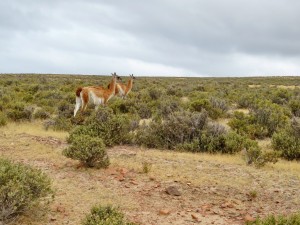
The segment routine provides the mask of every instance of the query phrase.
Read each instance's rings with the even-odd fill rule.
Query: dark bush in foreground
[[[50,185],[51,185],[50,179],[44,174],[40,170],[36,169],[20,164],[13,163],[8,160],[0,159],[0,221],[7,222],[14,217],[23,212],[43,197],[45,197],[51,193],[52,193]]]
[[[89,167],[104,168],[108,167],[109,165],[109,159],[105,148],[105,144],[103,142],[101,138],[92,137],[88,135],[77,135],[72,138],[71,144],[68,148],[64,149],[63,154],[67,157],[77,160],[79,160],[87,166]]]
[[[250,225],[300,225],[300,213],[299,213],[297,214],[296,214],[288,216],[277,216],[271,215],[263,219],[258,218],[253,222],[248,222],[245,224]]]
[[[123,213],[119,212],[118,209],[114,208],[110,206],[103,207],[101,206],[96,206],[94,207],[93,207],[90,214],[86,216],[82,223],[84,225],[134,225],[134,223],[128,222],[125,221]]]

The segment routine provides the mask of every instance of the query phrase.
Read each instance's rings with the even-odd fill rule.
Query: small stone
[[[173,186],[168,186],[170,187],[166,188],[166,193],[170,195],[177,196],[181,196],[181,192],[179,191],[177,187]]]
[[[191,214],[191,216],[194,220],[199,221],[200,221],[198,216],[195,214]]]
[[[155,179],[155,177],[151,176],[150,175],[149,180],[154,181]]]
[[[137,185],[139,184],[137,182],[133,180],[134,181],[129,182],[132,184]]]
[[[170,210],[164,209],[163,209],[159,211],[159,215],[169,215],[170,214]]]
[[[124,176],[119,176],[117,179],[121,182],[125,180]]]

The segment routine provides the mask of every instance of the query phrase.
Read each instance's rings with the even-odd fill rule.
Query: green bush
[[[105,168],[109,166],[109,159],[102,139],[100,138],[92,137],[88,135],[77,135],[72,137],[71,145],[67,148],[63,150],[63,155],[70,158],[77,160],[79,160],[88,167]]]
[[[134,225],[134,223],[128,222],[125,221],[123,213],[119,212],[119,210],[113,207],[109,206],[104,207],[100,206],[94,206],[92,209],[90,214],[86,216],[82,223],[84,225]]]
[[[240,94],[237,98],[237,106],[240,108],[249,108],[254,104],[255,100],[256,98],[257,100],[257,96],[254,95],[256,94],[247,93],[244,93]]]
[[[197,112],[201,112],[203,109],[207,111],[209,115],[212,119],[216,119],[224,115],[228,109],[228,107],[226,101],[224,100],[213,97],[212,96],[209,100],[207,99],[198,99],[194,101],[192,101],[190,105],[192,110]]]
[[[81,135],[88,135],[92,137],[100,137],[103,141],[106,146],[112,146],[118,144],[123,144],[130,143],[132,138],[131,135],[131,121],[128,115],[115,115],[111,109],[106,107],[98,109],[91,117],[87,118],[83,125],[75,127],[75,129],[71,131],[68,140],[71,143],[74,138]]]
[[[300,117],[300,98],[296,99],[294,99],[289,102],[289,106],[291,109],[292,114],[297,117]]]
[[[33,113],[32,115],[34,119],[46,119],[50,118],[50,113],[49,113],[43,109],[41,108],[36,108]]]
[[[59,103],[57,110],[58,108],[58,116],[65,118],[71,118],[73,117],[74,109],[74,104],[71,104],[64,100],[60,102]]]
[[[239,152],[244,149],[249,149],[254,146],[257,146],[257,142],[249,139],[244,136],[240,135],[235,132],[225,132],[214,135],[208,130],[203,133],[200,138],[199,145],[199,151],[213,153],[220,153],[233,154]]]
[[[191,142],[196,138],[200,136],[203,129],[207,122],[207,111],[200,112],[202,113],[194,112],[193,113],[186,111],[178,111],[165,116],[167,117],[162,120],[160,119],[153,121],[148,125],[144,125],[139,128],[137,132],[136,139],[137,144],[144,145],[148,147],[162,148],[171,149],[175,149],[178,144],[182,144],[186,143]]]
[[[273,103],[279,104],[281,105],[286,104],[289,100],[291,96],[291,94],[288,90],[282,89],[276,89],[276,90],[272,95],[271,99]]]
[[[298,214],[295,214],[287,216],[283,216],[281,215],[277,216],[271,215],[265,218],[258,218],[254,221],[245,223],[248,225],[300,225],[300,213],[296,213]]]
[[[3,126],[5,126],[7,123],[7,118],[5,114],[1,112],[0,113],[0,127]]]
[[[260,125],[267,130],[267,134],[270,138],[272,135],[276,130],[284,127],[288,120],[288,118],[283,108],[275,104],[271,104],[267,102],[261,102],[260,104],[256,105],[253,109],[253,113],[254,123]]]
[[[146,119],[151,118],[152,114],[152,110],[151,109],[148,105],[149,104],[143,103],[142,103],[138,104],[138,106],[137,113],[141,119]]]
[[[235,131],[239,134],[248,136],[250,139],[254,139],[259,138],[261,139],[269,135],[266,127],[263,126],[256,123],[255,124],[255,119],[254,115],[246,115],[242,112],[234,112],[233,118],[228,122],[228,125]]]
[[[164,118],[168,117],[168,115],[176,111],[178,111],[182,109],[179,105],[178,101],[177,101],[170,99],[167,99],[160,101],[157,108],[157,116]]]
[[[229,121],[228,125],[234,130],[238,133],[242,135],[246,135],[252,139],[259,138],[261,139],[267,137],[271,137],[275,131],[279,129],[284,127],[288,120],[287,112],[285,112],[283,108],[277,105],[266,102],[261,102],[253,107],[249,115],[245,115],[244,113],[240,112],[235,112],[233,118]]]
[[[275,151],[265,152],[263,152],[257,145],[253,145],[246,149],[245,148],[244,156],[246,163],[249,165],[253,164],[254,165],[259,168],[264,166],[268,163],[273,163],[274,165],[277,161],[278,163],[278,158],[280,157],[280,153]]]
[[[9,107],[9,109],[7,111],[7,117],[12,120],[15,121],[30,120],[32,115],[32,110],[25,107],[25,105],[21,103],[17,103]]]
[[[290,129],[282,129],[284,130],[277,131],[272,137],[272,145],[274,149],[280,151],[282,156],[283,157],[289,160],[293,160],[294,159],[299,160],[300,158],[300,139],[294,135]]]
[[[23,212],[30,207],[35,203],[42,198],[47,196],[52,193],[51,188],[51,183],[49,178],[43,173],[39,170],[28,166],[16,163],[12,163],[10,160],[0,159],[0,204],[1,208],[0,213],[0,222],[6,222]]]
[[[183,151],[217,153],[215,152],[232,154],[242,150],[250,140],[234,132],[227,132],[223,126],[217,123],[208,122],[208,116],[206,110],[200,113],[184,111],[180,111],[169,114],[162,120],[158,119],[153,121],[148,125],[144,125],[139,128],[137,132],[136,139],[137,144],[144,145],[151,148],[172,149]]]

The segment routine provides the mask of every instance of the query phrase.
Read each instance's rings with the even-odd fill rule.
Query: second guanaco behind
[[[126,86],[125,84],[118,82],[116,83],[115,94],[116,95],[118,95],[124,99],[129,93],[132,89],[133,85],[133,80],[136,79],[133,75],[132,73],[131,75],[129,75],[130,78]],[[108,88],[110,88],[110,84],[109,83]]]

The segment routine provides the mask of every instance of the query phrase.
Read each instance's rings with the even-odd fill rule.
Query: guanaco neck
[[[116,80],[117,78],[118,77],[114,76],[109,86],[109,90],[111,94],[115,92],[116,84]]]
[[[126,87],[126,92],[127,94],[130,90],[131,91],[133,84],[133,78],[131,78],[128,82],[128,83]]]

